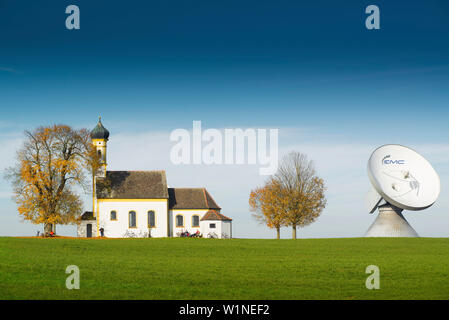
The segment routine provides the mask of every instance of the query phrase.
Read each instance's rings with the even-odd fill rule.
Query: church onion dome
[[[102,139],[107,140],[109,136],[109,131],[102,125],[101,120],[101,116],[97,125],[91,132],[91,139]]]

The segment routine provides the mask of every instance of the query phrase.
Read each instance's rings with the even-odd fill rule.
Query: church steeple
[[[94,139],[99,139],[108,140],[109,136],[109,132],[103,125],[101,121],[101,116],[99,116],[99,120],[97,125],[91,132],[91,138]]]
[[[106,176],[107,156],[107,143],[109,136],[109,132],[103,125],[101,121],[101,115],[97,125],[91,132],[91,137],[92,143],[96,149],[100,158],[101,167],[96,176],[104,177]]]

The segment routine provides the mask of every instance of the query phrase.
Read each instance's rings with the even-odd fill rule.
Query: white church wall
[[[142,237],[148,237],[148,233],[150,233],[151,237],[168,237],[167,226],[167,199],[161,199],[153,200],[151,199],[147,201],[136,200],[138,201],[126,200],[122,201],[116,200],[112,201],[104,200],[99,200],[98,204],[99,220],[99,228],[104,228],[104,235],[107,237],[118,238],[131,236]],[[136,228],[129,228],[129,211],[136,211]],[[148,211],[152,211],[151,210],[155,212],[155,228],[148,228]],[[110,215],[111,211],[116,211],[117,220],[111,220]]]
[[[199,227],[192,227],[192,218],[194,215],[198,215],[200,220],[209,209],[193,209],[195,210],[189,209],[178,209],[176,210],[170,210],[170,229],[174,231],[172,231],[172,236],[176,238],[180,232],[187,231],[190,233],[195,233],[199,230],[201,233],[201,220]],[[182,227],[176,227],[176,215],[182,215],[183,217],[184,223]]]
[[[78,223],[77,228],[77,236],[80,237],[87,237],[87,225],[91,223],[92,237],[96,237],[97,235],[97,233],[96,220],[82,220]]]
[[[201,231],[203,235],[204,238],[214,237],[221,238],[222,230],[222,221],[218,220],[208,220],[204,221],[201,221],[200,226],[201,224]]]
[[[221,238],[231,238],[232,236],[232,232],[231,230],[232,226],[231,221],[221,221]]]

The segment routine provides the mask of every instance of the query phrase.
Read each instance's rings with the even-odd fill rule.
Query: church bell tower
[[[97,177],[106,177],[107,157],[107,143],[109,136],[109,131],[102,125],[100,116],[97,126],[92,130],[90,135],[92,143],[95,149],[99,156],[100,160],[100,168],[93,175],[93,211],[93,215],[97,220],[97,234],[98,236],[99,222],[96,201],[97,203],[96,190],[96,183]]]
[[[94,146],[99,156],[100,160],[100,167],[98,171],[95,176],[98,177],[106,177],[107,157],[107,143],[109,136],[109,131],[105,128],[101,122],[101,117],[100,117],[97,125],[91,132],[91,139]]]

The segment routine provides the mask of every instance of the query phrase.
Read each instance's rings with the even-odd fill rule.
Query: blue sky
[[[159,147],[169,144],[167,134],[177,128],[191,128],[193,120],[201,120],[204,127],[258,127],[281,128],[281,150],[292,148],[308,151],[322,167],[330,184],[337,183],[340,176],[324,161],[332,157],[325,151],[341,145],[341,155],[352,155],[347,161],[357,168],[365,167],[371,148],[387,143],[400,143],[428,150],[427,158],[436,160],[440,175],[449,174],[445,150],[449,136],[447,127],[449,91],[449,1],[343,1],[221,1],[42,1],[30,3],[4,0],[0,2],[0,141],[5,147],[1,153],[0,165],[9,166],[23,130],[50,123],[65,123],[78,127],[93,127],[100,113],[111,132],[111,148],[110,163],[120,163],[123,169],[130,167],[149,170],[157,166],[164,166],[164,159],[153,161],[150,155],[145,164],[122,155],[118,148],[127,148],[125,137],[160,137],[160,140],[144,140],[134,148],[154,149],[151,141]],[[250,173],[248,183],[240,190],[216,187],[223,208],[230,208],[229,216],[248,216],[246,202],[249,189],[261,181]],[[0,206],[5,208],[0,234],[29,232],[25,224],[19,224],[10,197],[2,196]],[[311,229],[309,236],[355,236],[363,223],[336,232],[329,226],[335,222],[322,218]],[[77,4],[81,12],[81,30],[65,30],[65,6]],[[381,30],[367,30],[365,8],[371,4],[379,5],[381,15]],[[264,236],[267,230],[255,226],[251,219],[242,219],[238,236]],[[344,206],[335,201],[325,210],[334,217],[343,214]],[[187,183],[192,168],[176,171],[173,180]],[[11,188],[6,182],[0,180],[0,194],[7,195]],[[356,172],[357,179],[369,186],[365,171]],[[337,188],[329,190],[329,196],[340,200]],[[223,168],[208,168],[210,173],[220,175]],[[194,182],[208,187],[207,178]],[[238,206],[230,199],[241,198]],[[433,235],[430,222],[427,234]],[[363,193],[355,187],[350,192]],[[228,177],[238,171],[225,172]]]

